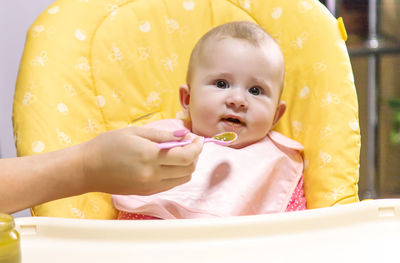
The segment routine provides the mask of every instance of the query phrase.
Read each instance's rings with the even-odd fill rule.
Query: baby
[[[287,105],[280,100],[284,79],[284,60],[279,45],[260,27],[254,23],[241,21],[224,24],[214,28],[205,34],[198,42],[192,52],[189,63],[186,84],[181,86],[179,92],[180,100],[183,111],[187,116],[186,120],[165,120],[149,124],[149,126],[170,130],[184,127],[191,131],[191,136],[211,137],[221,132],[232,131],[238,135],[237,140],[227,147],[211,143],[205,144],[190,182],[162,193],[149,196],[113,196],[114,206],[120,211],[118,219],[152,219],[197,218],[260,214],[289,211],[302,210],[306,208],[302,184],[303,161],[301,152],[303,148],[300,144],[272,130],[284,113]]]

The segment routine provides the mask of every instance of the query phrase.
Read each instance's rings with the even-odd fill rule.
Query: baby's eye
[[[222,89],[226,89],[229,88],[229,84],[224,80],[217,80],[215,84],[218,88]]]
[[[250,94],[258,96],[256,95],[259,95],[263,93],[263,91],[260,87],[254,86],[256,87],[251,87],[248,91]]]

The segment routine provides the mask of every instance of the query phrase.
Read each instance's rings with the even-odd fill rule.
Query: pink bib
[[[113,200],[114,205],[118,210],[133,213],[148,215],[166,219],[217,217],[263,214],[267,213],[284,212],[295,189],[302,175],[303,169],[303,161],[301,153],[303,147],[298,143],[272,130],[264,139],[252,145],[239,149],[235,149],[210,143],[205,144],[190,182],[167,191],[149,196],[142,196],[132,195],[128,196],[114,195]],[[175,120],[164,120],[150,126],[175,130],[183,127],[182,122]]]

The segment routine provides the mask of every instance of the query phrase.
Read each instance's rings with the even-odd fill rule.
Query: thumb
[[[185,135],[189,133],[189,130],[185,129],[182,129],[174,131],[170,131],[162,130],[154,128],[142,127],[130,127],[135,135],[138,136],[145,138],[151,141],[159,143],[160,142],[172,141],[177,140],[181,140]]]

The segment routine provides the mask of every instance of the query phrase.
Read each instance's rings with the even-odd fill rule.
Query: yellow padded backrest
[[[360,142],[357,99],[351,67],[344,40],[345,34],[343,26],[332,17],[323,5],[314,0],[97,0],[58,0],[42,13],[29,30],[16,87],[13,118],[18,156],[42,153],[73,145],[88,140],[105,131],[179,115],[178,86],[184,82],[189,55],[196,41],[211,27],[234,20],[249,20],[260,24],[280,43],[285,59],[286,73],[283,97],[289,107],[276,129],[286,135],[302,143],[305,147],[305,190],[308,208],[317,208],[358,201],[357,191]],[[110,203],[110,195],[102,193],[90,193],[85,195],[62,199],[37,206],[32,209],[33,215],[84,218],[115,218],[116,212]]]

